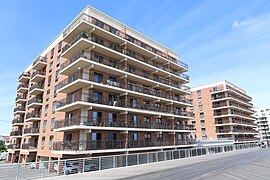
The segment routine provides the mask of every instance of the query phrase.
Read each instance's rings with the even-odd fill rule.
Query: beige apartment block
[[[188,66],[179,60],[176,53],[164,46],[91,7],[87,6],[40,54],[26,70],[19,76],[14,119],[12,123],[11,142],[8,149],[10,162],[28,162],[105,155],[165,150],[196,146],[194,139],[190,139],[190,134],[195,132],[192,126],[187,122],[192,118],[192,114],[186,111],[190,104],[185,98],[190,89],[185,84],[189,82],[189,77],[183,73],[188,72]]]
[[[193,135],[199,139],[233,139],[235,143],[253,142],[257,139],[253,137],[258,133],[254,129],[256,126],[254,122],[256,120],[253,115],[255,111],[253,109],[252,98],[246,94],[244,90],[229,82],[224,80],[213,83],[192,88],[190,98],[192,99],[194,107],[190,107],[190,111],[194,113],[195,119],[188,122],[196,127],[196,134]]]

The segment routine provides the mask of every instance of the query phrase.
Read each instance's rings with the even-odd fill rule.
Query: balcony
[[[29,113],[27,113],[26,116],[26,122],[34,122],[42,120],[41,119],[41,113],[31,112]]]
[[[33,98],[29,100],[28,99],[28,103],[27,108],[38,108],[42,106],[43,104],[43,99],[40,97],[35,97]]]
[[[26,98],[27,98],[26,94],[20,94],[22,95],[18,95],[15,100],[16,102],[16,104],[23,104],[27,102]]]
[[[44,71],[36,71],[32,73],[31,80],[33,82],[37,82],[37,83],[41,81],[46,78],[46,72]]]
[[[109,120],[105,119],[99,119],[96,121],[89,120],[87,117],[79,117],[81,118],[75,117],[77,118],[70,119],[66,119],[55,121],[55,129],[63,129],[63,131],[68,130],[68,131],[72,129],[87,129],[108,130],[120,130],[118,131],[125,130],[133,130],[130,128],[138,128],[135,130],[142,129],[139,131],[156,131],[157,129],[165,131],[180,131],[178,130],[187,131],[192,131],[194,130],[193,126],[189,125],[181,125],[165,123],[157,123],[145,122],[143,121],[135,123],[134,121],[128,121],[126,122],[122,120],[118,119],[113,119]]]
[[[24,106],[19,106],[15,108],[14,109],[14,114],[24,114],[26,109],[25,108]]]
[[[93,30],[93,28],[95,28],[95,32],[104,34],[103,35],[103,36],[110,37],[114,37],[114,39],[121,40],[126,42],[130,42],[127,44],[132,46],[130,47],[136,48],[136,50],[140,50],[144,49],[144,52],[149,54],[152,56],[157,56],[161,59],[167,60],[164,62],[173,62],[182,68],[182,71],[187,71],[188,69],[188,65],[174,58],[167,53],[162,52],[143,42],[135,38],[128,35],[122,31],[115,28],[93,17],[91,17],[85,14],[82,14],[81,16],[77,18],[75,22],[68,28],[63,32],[63,36],[66,42],[67,41],[71,41],[70,37],[71,38],[73,37],[80,32]],[[92,26],[91,28],[89,27]]]
[[[170,103],[172,99],[174,104],[183,104],[181,103],[189,104],[188,100],[186,100],[184,96],[173,96],[168,93],[163,92],[159,90],[157,90],[143,86],[138,86],[140,85],[130,83],[126,84],[118,82],[118,79],[114,80],[107,78],[103,78],[98,81],[87,73],[76,72],[76,73],[63,80],[59,83],[59,91],[57,92],[65,93],[69,93],[73,92],[78,89],[91,85],[95,86],[96,89],[102,90],[109,89],[114,92],[123,93],[127,91],[125,89],[129,90],[128,93],[134,96],[144,97],[148,97],[148,99],[151,95],[153,99],[156,100],[156,97],[163,98],[165,99],[159,99],[163,102]]]
[[[119,60],[125,58],[128,56],[133,59],[137,59],[134,63],[143,67],[145,65],[135,62],[138,60],[144,63],[146,63],[147,66],[151,65],[151,68],[156,70],[160,70],[160,69],[164,70],[163,74],[166,73],[169,75],[173,74],[173,77],[178,77],[178,80],[182,80],[183,84],[189,81],[189,77],[186,75],[181,73],[175,74],[175,71],[171,70],[162,64],[148,58],[147,58],[140,54],[127,50],[123,50],[120,46],[113,43],[107,40],[95,35],[91,35],[87,33],[83,32],[79,34],[72,40],[62,49],[63,54],[63,58],[64,57],[68,59],[72,59],[76,53],[82,51],[82,49],[92,48],[94,47],[96,51],[102,54],[104,54],[104,52],[109,53],[112,57],[117,59]],[[87,65],[87,62],[83,62],[83,66]],[[106,51],[106,47],[107,48],[111,50],[110,51]]]
[[[11,133],[10,131],[10,136],[15,137],[17,136],[18,137],[22,136],[22,131],[12,131]]]
[[[57,107],[57,111],[60,111],[67,112],[85,107],[94,106],[97,108],[104,109],[111,109],[121,111],[126,111],[142,113],[153,114],[159,113],[160,115],[162,114],[165,116],[167,116],[176,115],[176,117],[182,116],[180,117],[183,118],[185,117],[188,118],[193,117],[193,113],[188,112],[177,109],[172,110],[171,108],[164,107],[160,107],[147,104],[142,104],[136,103],[136,104],[124,101],[115,101],[107,98],[97,97],[91,97],[87,94],[81,94],[77,93],[70,96],[59,101],[58,102]]]
[[[14,149],[15,151],[15,149],[19,150],[20,148],[20,144],[9,144],[7,148],[10,149]]]
[[[38,143],[25,143],[27,144],[22,144],[22,150],[24,150],[25,152],[25,150],[30,152],[34,152],[38,150],[37,149]]]
[[[19,77],[18,81],[22,83],[25,83],[30,80],[30,73],[26,72],[23,72]]]
[[[31,86],[29,92],[30,90],[29,95],[39,95],[43,93],[44,91],[44,83],[36,83]]]
[[[38,136],[39,134],[39,128],[35,127],[28,127],[30,128],[25,128],[24,130],[24,134],[22,135],[27,136]]]
[[[213,89],[210,91],[212,95],[213,94],[223,92],[230,91],[230,92],[235,94],[238,98],[243,98],[248,101],[251,101],[252,99],[252,98],[243,92],[240,91],[227,85],[225,88],[219,89]]]
[[[219,134],[257,134],[257,132],[253,130],[249,129],[234,129],[232,130],[228,129],[224,129],[222,130],[217,130],[216,133]]]
[[[149,147],[170,146],[179,146],[184,145],[193,144],[196,142],[192,139],[188,139],[184,140],[172,141],[158,140],[154,140],[134,141],[130,141],[126,142],[122,140],[106,141],[79,141],[75,140],[71,141],[62,141],[54,142],[53,145],[53,150],[56,151],[84,151],[99,150],[118,149],[139,148]]]
[[[16,118],[18,119],[15,119],[12,121],[12,125],[15,126],[23,126],[24,124],[24,119]]]
[[[40,70],[44,68],[47,64],[47,57],[45,57],[39,56],[32,64],[34,70]]]
[[[216,126],[231,125],[235,125],[248,126],[252,126],[252,127],[256,125],[253,123],[253,122],[241,120],[233,120],[231,121],[227,120],[225,121],[216,121],[215,127]]]
[[[17,93],[24,93],[28,91],[28,83],[22,83],[18,85],[17,89]]]

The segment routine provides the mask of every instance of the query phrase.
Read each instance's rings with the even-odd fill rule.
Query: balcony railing
[[[28,83],[22,83],[18,85],[17,90],[21,88],[28,88]]]
[[[122,49],[119,45],[117,45],[112,42],[95,35],[91,35],[85,32],[79,33],[76,37],[63,47],[62,51],[63,53],[67,50],[74,44],[78,41],[83,38],[101,45],[111,49],[118,52],[126,55],[141,61],[152,65],[159,68],[175,74],[175,71],[171,70],[163,65],[149,59],[138,53],[132,52],[134,51],[126,50]],[[186,75],[181,73],[179,73],[175,75],[179,75],[182,78],[189,80],[189,76]]]
[[[256,125],[252,122],[251,122],[240,120],[234,120],[230,121],[216,121],[216,124],[224,124],[235,123],[247,125]]]
[[[107,120],[109,119],[99,119],[95,121],[88,119],[90,118],[84,117],[79,117],[81,118],[75,117],[77,118],[70,119],[66,119],[55,121],[55,129],[66,127],[77,126],[83,125],[85,126],[89,126],[108,127],[112,127],[131,128],[136,128],[155,129],[161,129],[180,130],[194,130],[193,126],[189,125],[181,125],[165,123],[155,123],[142,121],[138,122],[130,121],[125,122],[125,121],[117,119]]]
[[[232,130],[228,129],[224,129],[222,130],[218,130],[215,132],[220,133],[242,133],[240,132],[249,133],[253,133],[257,132],[251,129],[234,129]]]
[[[193,117],[193,113],[188,112],[179,110],[177,109],[173,109],[165,107],[154,106],[149,104],[141,103],[143,104],[136,103],[136,104],[124,101],[116,101],[112,99],[100,97],[91,97],[87,94],[83,94],[81,95],[77,93],[67,97],[57,102],[57,108],[60,108],[66,105],[76,102],[80,101],[85,102],[100,104],[112,106],[127,108],[131,108],[135,109],[146,110],[150,111],[166,113],[178,115],[183,116]]]
[[[22,136],[22,131],[12,131],[11,133],[10,131],[10,136]]]
[[[14,119],[12,122],[12,124],[19,123],[24,123],[24,119],[16,118],[18,119]]]
[[[43,101],[44,100],[40,97],[35,97],[29,100],[28,101],[28,105],[32,104],[33,103],[42,103]]]
[[[30,73],[26,72],[23,72],[19,77],[18,79],[22,78],[23,76],[26,77],[30,77]]]
[[[8,149],[20,149],[20,144],[9,144],[8,147]]]
[[[39,56],[33,63],[32,65],[34,66],[39,62],[43,62],[47,63],[47,57]]]
[[[41,118],[41,113],[31,112],[26,114],[26,119],[35,118]]]
[[[111,79],[107,78],[102,78],[99,80],[99,84],[100,83],[116,87],[119,87],[127,89],[132,91],[150,95],[164,98],[181,102],[185,103],[189,103],[188,100],[186,100],[184,96],[173,96],[166,93],[164,93],[158,90],[153,89],[148,87],[142,86],[136,84],[130,83],[127,84],[121,83],[117,81],[112,81]],[[59,83],[59,89],[64,87],[79,79],[95,82],[94,78],[89,76],[89,75],[90,74],[86,73],[77,72],[63,80]]]
[[[33,84],[30,88],[30,91],[32,91],[32,90],[37,88],[38,89],[44,89],[44,83],[37,83]]]
[[[24,130],[24,134],[38,134],[39,132],[39,128],[35,127],[31,127],[29,128],[25,128]]]
[[[23,106],[19,106],[15,108],[14,107],[14,112],[21,111],[25,111],[25,107]]]
[[[35,76],[40,75],[45,76],[46,72],[44,71],[34,71],[31,76],[31,78],[32,80]]]
[[[20,99],[26,100],[26,97],[28,97],[24,94],[20,95],[19,94],[16,98],[16,101]]]
[[[130,141],[126,142],[122,140],[106,141],[79,141],[75,140],[71,141],[66,141],[54,142],[53,145],[53,150],[59,151],[79,151],[94,150],[111,149],[115,149],[136,148],[145,147],[166,146],[172,146],[179,145],[192,144],[196,142],[192,139],[180,140],[173,142],[175,141],[158,140],[154,140],[148,139],[150,140],[138,141]]]
[[[172,57],[166,53],[162,52],[143,42],[135,38],[128,35],[122,31],[119,30],[97,19],[89,16],[85,14],[84,14],[79,17],[78,18],[68,29],[63,32],[63,35],[64,37],[75,28],[78,24],[84,20],[101,28],[115,35],[127,40],[132,43],[137,45],[158,55],[169,60],[174,62],[187,69],[188,69],[188,65],[187,64],[176,59]]]
[[[22,149],[31,150],[37,149],[38,143],[25,143],[27,144],[22,144]]]

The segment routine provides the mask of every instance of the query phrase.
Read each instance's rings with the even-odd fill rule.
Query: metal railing
[[[43,62],[47,63],[47,57],[39,56],[32,64],[32,66],[34,66],[39,62]]]
[[[130,57],[134,58],[138,60],[154,66],[159,68],[170,72],[174,74],[176,73],[175,71],[171,70],[163,65],[155,61],[151,61],[151,60],[136,52],[126,49],[126,50],[118,45],[110,41],[96,35],[92,35],[85,32],[82,32],[79,34],[67,44],[63,47],[62,51],[63,53],[67,50],[74,44],[81,39],[86,39],[111,49],[118,52],[126,55]],[[177,72],[176,76],[177,75],[184,79],[189,80],[189,76],[184,74],[180,73]]]
[[[130,42],[135,44],[158,55],[171,61],[187,69],[188,69],[188,65],[185,63],[181,61],[174,58],[166,53],[162,52],[143,42],[127,34],[123,31],[121,31],[99,20],[86,14],[82,14],[81,16],[77,18],[75,22],[63,32],[63,36],[65,37],[68,34],[79,24],[83,21],[83,20],[95,25],[111,33],[129,41]]]
[[[193,157],[214,154],[244,149],[257,147],[256,143],[246,143],[248,144],[228,145],[220,146],[204,147],[200,147],[188,149],[178,149],[163,151],[148,152],[131,154],[127,154],[107,156],[91,157],[72,159],[60,160],[44,161],[27,163],[15,164],[0,165],[0,179],[33,179],[46,178],[54,176],[58,176],[72,174],[80,173],[103,170],[136,165],[147,164],[157,162]],[[88,177],[91,178],[91,172]]]
[[[150,111],[166,113],[178,115],[182,116],[193,117],[193,113],[188,112],[186,111],[182,111],[179,109],[172,109],[168,107],[161,107],[154,105],[149,104],[151,103],[136,103],[124,101],[116,101],[113,99],[106,98],[102,97],[97,97],[91,96],[88,94],[84,94],[76,93],[74,94],[69,94],[71,95],[66,97],[68,98],[64,98],[58,101],[57,102],[57,108],[60,108],[67,105],[77,102],[86,102],[105,105],[121,107],[126,108],[138,109]]]
[[[112,120],[106,119],[97,119],[94,121],[87,117],[74,117],[76,118],[59,120],[55,121],[55,129],[66,127],[77,126],[91,126],[108,127],[112,127],[131,128],[138,128],[157,129],[162,129],[181,130],[194,130],[194,126],[190,125],[183,125],[168,123],[164,123],[150,122],[140,121],[136,122],[128,120],[126,123],[125,121],[118,119],[110,119]]]

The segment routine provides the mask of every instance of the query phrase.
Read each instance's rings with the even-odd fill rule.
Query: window
[[[198,106],[199,111],[203,111],[203,106],[201,105]]]
[[[202,133],[206,133],[206,128],[201,128]]]
[[[200,96],[201,96],[201,90],[197,90],[197,95]]]
[[[43,133],[47,132],[46,131],[47,125],[47,120],[44,120],[43,123]]]
[[[103,75],[99,73],[94,73],[94,80],[93,78],[94,82],[101,83],[103,80]]]
[[[57,93],[58,89],[58,85],[54,86],[54,97],[56,97],[58,92]]]
[[[57,70],[55,76],[55,82],[57,82],[59,78],[59,70]]]
[[[216,85],[214,88],[213,86],[213,91],[218,91],[219,89]]]
[[[97,26],[101,28],[104,28],[104,23],[96,19],[96,24],[95,22],[96,26]]]
[[[57,59],[56,63],[56,67],[59,67],[60,63],[60,56],[58,56]]]
[[[45,111],[43,112],[45,112],[45,116],[47,116],[48,112],[48,103],[45,107]]]
[[[202,98],[200,98],[202,97],[198,98],[198,103],[202,103]]]
[[[204,118],[204,113],[202,111],[200,114],[200,118]]]
[[[53,62],[51,62],[49,68],[49,74],[52,70],[53,66]]]
[[[196,121],[192,121],[192,125],[196,126],[194,125],[196,125]]]
[[[41,145],[41,149],[44,149],[45,141],[45,136],[43,136],[42,139]]]
[[[192,107],[194,106],[190,107],[190,111],[193,112],[194,112],[194,107]]]
[[[54,137],[53,135],[50,135],[49,145],[49,149],[52,150],[53,145],[53,141]]]
[[[50,90],[51,89],[47,90],[46,97],[46,101],[48,101],[50,96]]]
[[[145,133],[144,136],[144,138],[146,141],[151,140],[151,134],[149,133]]]
[[[100,63],[104,62],[103,61],[103,57],[99,55],[95,54],[94,57],[94,61]]]
[[[51,51],[51,60],[53,58],[54,54],[54,47]]]
[[[129,67],[129,72],[131,73],[135,73],[136,72],[136,68],[134,67]]]
[[[50,131],[53,131],[54,130],[55,122],[55,118],[52,118],[51,121],[50,127]]]
[[[52,110],[53,115],[54,114],[56,110],[57,106],[57,101],[54,101],[53,103]]]
[[[131,133],[131,140],[133,141],[137,141],[138,139],[138,133]]]
[[[58,47],[58,52],[60,52],[62,48],[62,42],[63,41],[59,42]]]
[[[102,118],[102,112],[95,112],[94,110],[92,119],[94,123],[101,122]]]
[[[101,103],[102,99],[102,93],[98,92],[93,92],[93,102],[96,103]]]
[[[114,34],[117,34],[117,29],[114,28],[110,26],[109,29],[110,32]]]
[[[117,63],[115,60],[111,59],[109,59],[108,65],[112,67],[116,67]]]
[[[205,125],[205,120],[201,120],[200,122],[202,127],[203,126]]]
[[[137,104],[137,100],[135,99],[130,99],[130,107],[135,108],[136,108]]]
[[[164,139],[163,138],[163,134],[162,133],[158,133],[157,135],[157,139],[160,140]]]
[[[51,82],[51,76],[52,78],[51,74],[48,78],[48,88],[50,86]]]

